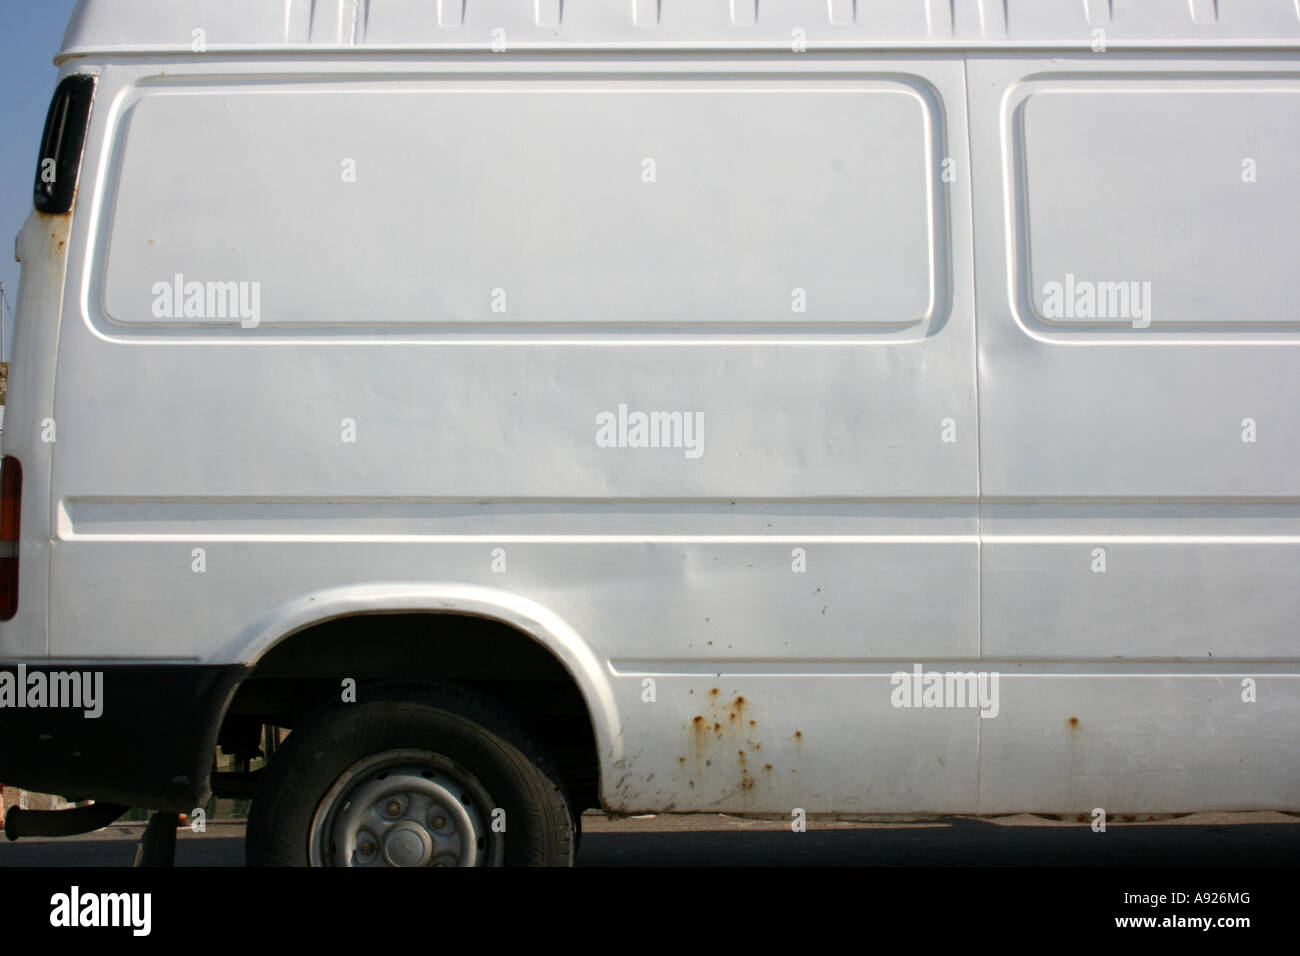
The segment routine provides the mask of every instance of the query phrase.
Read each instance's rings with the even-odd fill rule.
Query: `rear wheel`
[[[263,774],[248,818],[247,853],[249,865],[334,866],[447,866],[572,865],[575,848],[575,822],[554,766],[528,732],[487,696],[450,684],[388,684],[362,688],[360,702],[334,705],[312,716],[291,734]]]

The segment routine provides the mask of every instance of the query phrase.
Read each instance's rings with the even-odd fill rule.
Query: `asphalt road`
[[[1280,813],[1201,814],[1155,823],[1110,824],[1105,833],[1094,833],[1087,824],[1063,824],[1025,815],[994,820],[954,817],[927,823],[810,823],[806,832],[794,834],[786,821],[756,821],[718,815],[653,817],[610,820],[597,813],[586,814],[578,866],[805,866],[1300,866],[1300,818]],[[0,841],[0,867],[130,866],[143,825],[127,823],[70,839]],[[243,825],[214,823],[201,835],[182,829],[177,850],[177,865],[190,867],[238,867],[243,865]]]

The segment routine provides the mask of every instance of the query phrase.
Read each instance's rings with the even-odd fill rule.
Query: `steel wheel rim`
[[[480,782],[465,768],[434,752],[412,749],[393,749],[365,758],[346,769],[322,798],[313,817],[309,837],[309,855],[311,866],[500,866],[504,855],[504,834],[493,833],[489,824],[494,802]]]

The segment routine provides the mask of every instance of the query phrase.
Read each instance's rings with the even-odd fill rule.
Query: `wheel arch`
[[[345,619],[371,616],[416,615],[469,617],[502,625],[536,645],[562,668],[582,699],[595,743],[597,762],[602,771],[622,758],[619,714],[605,663],[580,634],[557,614],[534,601],[500,589],[461,584],[373,583],[364,585],[331,589],[304,595],[271,608],[221,649],[215,662],[244,665],[244,681],[255,675],[258,664],[275,650],[302,633]],[[219,725],[230,715],[228,698]]]

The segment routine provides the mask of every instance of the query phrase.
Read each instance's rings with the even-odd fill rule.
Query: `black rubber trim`
[[[221,666],[42,662],[22,664],[29,688],[36,673],[62,674],[102,672],[102,714],[98,717],[86,717],[84,709],[13,706],[14,701],[0,699],[0,783],[38,792],[160,810],[187,812],[208,802],[217,736],[225,711],[247,668],[241,665]],[[20,665],[0,662],[0,672],[18,677]]]
[[[95,87],[95,77],[88,74],[77,74],[66,77],[57,87],[47,115],[35,180],[34,207],[42,213],[61,215],[70,212],[76,195],[86,136]]]

